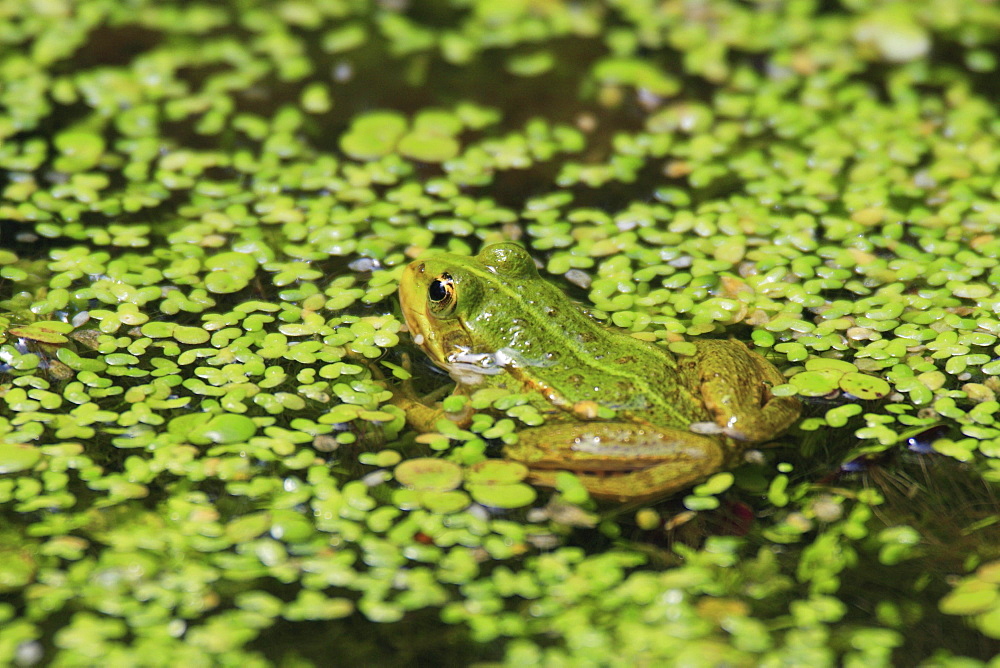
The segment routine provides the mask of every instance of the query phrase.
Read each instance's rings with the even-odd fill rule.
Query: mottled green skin
[[[557,469],[575,471],[594,496],[621,499],[652,497],[675,491],[736,462],[748,443],[770,440],[798,417],[799,407],[795,399],[770,397],[769,387],[784,380],[774,367],[739,341],[698,341],[695,355],[676,357],[662,347],[636,339],[625,332],[602,325],[538,275],[534,262],[523,248],[507,243],[489,246],[474,258],[443,254],[417,260],[406,269],[399,294],[410,333],[436,364],[449,371],[457,383],[456,392],[466,394],[483,387],[501,387],[519,392],[538,391],[537,408],[547,415],[545,425],[521,430],[517,444],[505,448],[505,456],[528,464],[537,483],[553,485]],[[419,428],[431,428],[439,412],[418,411],[410,422]],[[614,418],[595,420],[597,405],[615,411]]]

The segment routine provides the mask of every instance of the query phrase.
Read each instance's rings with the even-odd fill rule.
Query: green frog
[[[553,285],[541,278],[530,254],[514,243],[488,245],[475,258],[442,253],[418,259],[405,268],[399,291],[402,312],[414,342],[456,382],[454,394],[467,395],[481,388],[502,388],[534,397],[533,406],[545,416],[544,424],[520,429],[516,443],[505,447],[503,456],[527,465],[532,483],[552,487],[560,470],[576,474],[593,497],[621,501],[648,499],[670,494],[738,463],[748,446],[773,439],[796,420],[801,408],[796,398],[772,396],[770,388],[785,381],[781,373],[765,359],[737,340],[700,340],[691,355],[676,355],[660,346],[600,323]],[[447,414],[440,408],[425,404],[408,390],[397,393],[393,402],[407,413],[408,424],[420,431],[433,431],[436,421]],[[447,415],[451,420],[468,422],[469,415]],[[600,417],[610,409],[615,417]]]

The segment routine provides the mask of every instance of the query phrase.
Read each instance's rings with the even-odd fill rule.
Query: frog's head
[[[475,258],[449,254],[436,254],[420,258],[407,266],[401,279],[399,293],[402,312],[415,343],[423,349],[438,366],[450,370],[457,356],[468,354],[493,353],[516,343],[517,323],[523,321],[512,304],[511,295],[522,294],[539,279],[533,259],[526,250],[512,243],[501,243],[486,247]]]

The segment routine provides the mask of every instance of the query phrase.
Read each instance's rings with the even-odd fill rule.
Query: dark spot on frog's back
[[[636,360],[634,356],[630,355],[626,355],[616,359],[614,363],[621,365],[629,365],[634,364]]]
[[[574,374],[567,377],[567,382],[573,385],[579,385],[583,383],[583,377],[578,374]]]
[[[592,343],[596,338],[593,333],[587,331],[584,331],[577,333],[576,338],[579,342],[586,343]]]

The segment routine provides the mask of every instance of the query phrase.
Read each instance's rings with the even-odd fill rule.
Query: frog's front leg
[[[471,422],[472,409],[467,406],[463,411],[457,413],[446,412],[438,401],[454,389],[447,385],[427,395],[422,396],[418,394],[412,383],[412,379],[408,378],[390,387],[393,395],[389,403],[402,410],[406,417],[407,424],[412,428],[422,433],[435,431],[437,422],[443,418],[447,419],[464,428]],[[403,361],[403,368],[408,371],[410,367],[409,357],[404,354]]]
[[[621,501],[660,497],[689,486],[729,466],[729,449],[724,447],[725,439],[695,434],[689,431],[644,424],[620,422],[569,422],[544,425],[519,432],[517,443],[505,447],[504,456],[529,466],[531,482],[554,488],[559,471],[576,473],[593,497]]]
[[[444,411],[440,404],[433,402],[425,397],[420,397],[414,392],[400,388],[394,388],[390,403],[404,412],[407,424],[415,430],[422,433],[431,432],[437,429],[436,425],[440,419],[445,418],[455,423],[460,427],[467,427],[471,420],[472,411],[467,408],[460,413],[451,413]]]
[[[751,442],[763,442],[773,439],[795,422],[801,411],[800,402],[793,397],[776,397],[771,394],[771,387],[785,382],[784,376],[768,361],[741,342],[733,340],[705,340],[698,343],[698,353],[695,357],[694,368],[703,403],[712,415],[714,421],[691,424],[691,430],[703,434],[721,434],[740,441]]]

